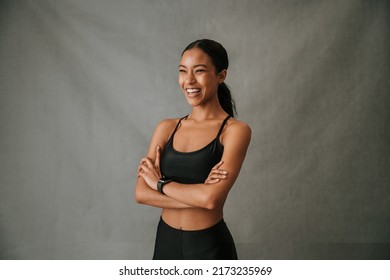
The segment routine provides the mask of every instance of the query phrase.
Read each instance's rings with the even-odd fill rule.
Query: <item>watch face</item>
[[[162,183],[160,184],[165,184],[171,182],[171,180],[169,179],[159,179],[158,182]]]

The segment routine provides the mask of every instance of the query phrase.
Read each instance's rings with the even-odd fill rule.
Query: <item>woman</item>
[[[192,109],[190,114],[184,118],[164,120],[158,124],[151,141],[147,157],[142,159],[138,171],[138,179],[135,189],[135,199],[139,203],[162,208],[161,218],[158,227],[153,259],[238,259],[233,239],[223,219],[223,207],[228,194],[240,171],[250,141],[251,131],[248,125],[233,118],[235,109],[229,90],[224,82],[227,75],[228,56],[222,45],[212,40],[202,39],[192,43],[183,51],[179,67],[179,77],[178,81],[187,100]]]

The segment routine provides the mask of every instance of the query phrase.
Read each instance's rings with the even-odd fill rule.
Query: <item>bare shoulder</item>
[[[251,129],[249,125],[244,122],[237,120],[231,117],[227,123],[225,132],[224,132],[222,141],[225,142],[222,144],[229,143],[233,143],[231,142],[237,143],[237,144],[246,146],[249,144],[251,137]]]
[[[178,122],[180,118],[174,118],[172,119],[166,119],[159,122],[156,127],[155,131],[155,135],[160,138],[167,140],[172,133]]]
[[[167,119],[159,122],[156,127],[151,140],[149,147],[148,154],[147,156],[152,159],[156,158],[155,157],[155,150],[157,146],[161,147],[163,150],[166,145],[179,119]]]
[[[156,129],[162,130],[171,129],[169,128],[174,128],[179,120],[179,118],[175,118],[173,119],[165,119],[159,122],[157,125]]]
[[[237,120],[233,118],[230,118],[227,126],[226,133],[230,135],[237,136],[243,134],[243,136],[250,136],[251,134],[251,129],[249,125],[244,122]]]

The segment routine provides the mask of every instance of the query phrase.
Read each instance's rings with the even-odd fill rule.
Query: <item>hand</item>
[[[207,184],[212,184],[220,182],[221,180],[225,180],[227,178],[227,174],[228,172],[222,169],[219,169],[223,163],[222,161],[218,163],[213,167],[206,180],[204,183]]]
[[[157,146],[156,151],[156,158],[154,162],[149,158],[147,157],[142,159],[138,168],[138,176],[142,177],[150,188],[157,190],[157,184],[158,180],[162,177],[160,169],[160,148],[161,147]]]

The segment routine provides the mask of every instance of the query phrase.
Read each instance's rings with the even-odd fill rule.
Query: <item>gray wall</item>
[[[235,238],[240,259],[356,259],[390,258],[390,245],[389,52],[389,1],[266,1],[232,0],[204,1],[141,1],[71,1],[3,1],[0,6],[0,259],[151,259],[159,209],[135,204],[133,191],[139,159],[145,154],[155,125],[163,118],[184,116],[190,110],[177,85],[177,67],[182,49],[195,39],[206,37],[220,41],[229,52],[231,63],[227,80],[236,99],[240,118],[252,126],[253,136],[245,164],[226,204],[225,218]]]

